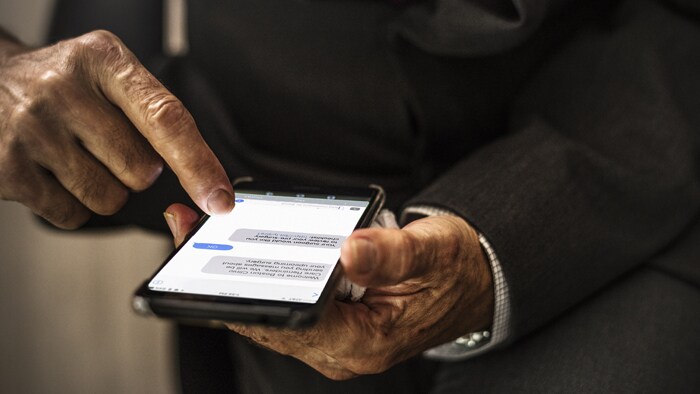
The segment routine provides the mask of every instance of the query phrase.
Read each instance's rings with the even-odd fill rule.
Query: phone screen
[[[370,198],[338,195],[283,193],[237,189],[235,207],[231,213],[209,217],[149,282],[148,289],[160,292],[183,293],[313,304],[319,298],[339,259],[341,245],[356,227],[369,204]]]

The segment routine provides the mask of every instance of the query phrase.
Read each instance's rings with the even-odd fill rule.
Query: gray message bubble
[[[245,257],[221,256],[215,256],[200,270],[205,273],[235,275],[254,277],[309,281],[319,281],[325,278],[333,264],[308,263],[291,261],[262,259]]]
[[[275,245],[283,245],[335,249],[339,248],[346,237],[336,235],[290,232],[250,229],[238,229],[230,236],[229,240],[239,242],[245,242]]]

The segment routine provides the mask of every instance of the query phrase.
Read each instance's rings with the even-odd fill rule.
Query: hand
[[[174,170],[184,188],[200,208],[209,213],[229,212],[233,205],[233,190],[224,169],[202,138],[192,117],[179,100],[145,69],[117,37],[105,31],[97,31],[44,48],[30,49],[6,40],[0,43],[0,199],[19,201],[55,225],[64,228],[76,228],[90,217],[90,211],[103,215],[113,214],[125,204],[129,190],[140,191],[150,186],[162,171],[162,158]]]
[[[494,297],[492,279],[488,262],[481,250],[476,232],[461,218],[446,216],[436,216],[414,221],[402,229],[363,229],[355,231],[341,247],[341,260],[346,276],[355,283],[369,287],[361,303],[333,301],[315,326],[302,330],[280,329],[229,323],[229,328],[272,350],[298,358],[331,379],[347,379],[358,375],[378,373],[427,349],[452,340],[469,332],[487,329],[492,322]],[[172,204],[165,213],[178,245],[197,220],[197,215],[183,204]]]

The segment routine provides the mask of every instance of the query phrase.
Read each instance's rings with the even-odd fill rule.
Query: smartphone
[[[319,317],[327,301],[332,298],[342,269],[339,261],[341,244],[355,229],[369,226],[383,205],[385,192],[377,186],[362,188],[283,185],[272,183],[244,182],[235,185],[235,208],[227,215],[205,216],[153,275],[134,293],[133,306],[138,313],[188,321],[227,321],[289,327],[303,327],[313,324]]]

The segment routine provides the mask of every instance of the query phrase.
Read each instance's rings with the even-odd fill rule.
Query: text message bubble
[[[239,242],[245,242],[277,245],[281,245],[322,248],[335,249],[339,248],[346,237],[335,235],[289,232],[249,229],[238,229],[230,236],[229,240]]]
[[[218,274],[235,275],[253,277],[308,281],[319,281],[325,278],[332,266],[331,264],[308,263],[291,261],[262,259],[256,258],[225,256],[215,256],[200,270],[205,273]]]

